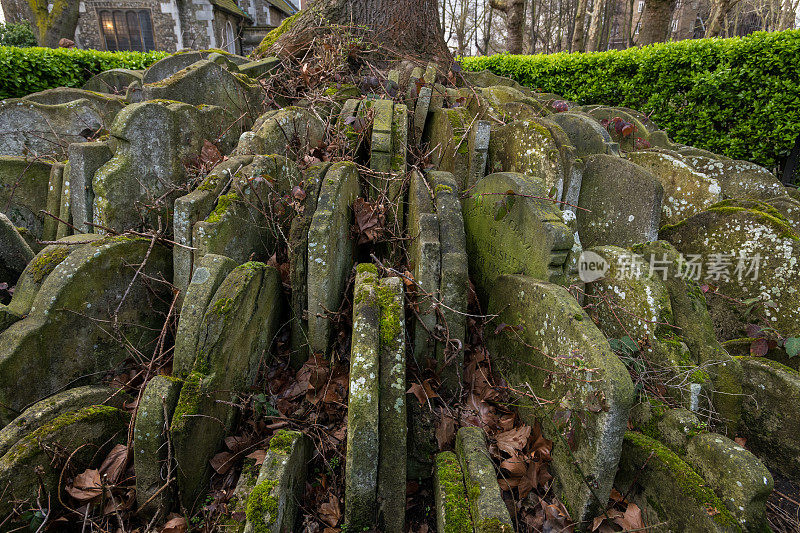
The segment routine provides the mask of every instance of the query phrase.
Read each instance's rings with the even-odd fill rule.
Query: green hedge
[[[463,58],[464,69],[477,71],[485,69],[514,79],[526,86],[558,94],[581,104],[600,104],[629,107],[650,114],[653,120],[675,140],[734,158],[753,161],[770,168],[782,165],[800,132],[800,30],[771,33],[759,32],[742,38],[689,40],[609,52],[518,56],[503,54],[485,57]]]
[[[22,96],[54,87],[80,87],[92,76],[102,71],[117,68],[141,69],[166,56],[167,52],[109,52],[93,50],[59,48],[55,49],[38,47],[22,48],[0,46],[0,99]]]

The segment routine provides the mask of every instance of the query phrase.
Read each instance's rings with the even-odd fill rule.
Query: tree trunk
[[[646,45],[661,42],[668,40],[673,13],[676,5],[676,0],[646,0],[644,11],[642,25],[639,36],[639,44]]]
[[[48,9],[48,0],[0,0],[5,17],[8,22],[18,23],[26,20],[31,22],[34,33],[40,46],[49,47],[57,47],[59,42],[63,38],[74,40],[79,12],[79,2],[74,0],[52,0],[52,7]]]
[[[587,0],[578,0],[577,9],[574,24],[574,28],[571,46],[571,52],[584,52],[584,27],[587,8]]]
[[[738,0],[713,0],[710,17],[706,29],[705,37],[719,37],[724,30],[723,26],[723,22],[729,11],[734,7]]]
[[[600,44],[600,40],[602,27],[602,16],[605,6],[605,0],[594,0],[594,4],[591,16],[588,39],[586,46],[586,51],[597,51]]]
[[[507,51],[512,54],[523,54],[525,18],[525,0],[491,0],[490,5],[495,9],[502,11],[506,14],[507,46],[506,47]]]
[[[257,51],[262,56],[271,53],[295,54],[306,47],[317,33],[330,31],[329,25],[339,25],[356,28],[363,27],[368,28],[370,39],[384,47],[385,55],[404,55],[441,62],[450,62],[451,56],[443,38],[437,0],[313,0],[304,9],[267,35]],[[322,27],[320,21],[326,21]]]

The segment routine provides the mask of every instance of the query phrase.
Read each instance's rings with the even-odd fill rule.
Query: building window
[[[678,20],[676,19],[675,18],[672,22],[672,32],[676,32],[678,28]]]
[[[644,0],[640,0],[638,3],[637,10],[638,13],[642,13],[644,8],[644,4],[645,4]]]
[[[234,29],[231,21],[227,21],[225,26],[224,45],[226,51],[235,55],[236,51],[236,42]]]
[[[642,23],[640,22],[639,21],[636,25],[634,34],[637,35],[641,32],[640,31]]]
[[[153,29],[150,10],[132,10],[103,10],[99,11],[100,26],[108,51],[130,50],[135,51],[149,51],[155,49]]]

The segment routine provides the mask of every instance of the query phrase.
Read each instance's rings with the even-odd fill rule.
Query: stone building
[[[235,54],[248,54],[264,35],[298,10],[290,0],[238,0],[150,0],[81,0],[75,38],[78,47],[102,50],[134,50],[138,51],[161,50],[172,52],[185,48],[192,49],[219,48]]]

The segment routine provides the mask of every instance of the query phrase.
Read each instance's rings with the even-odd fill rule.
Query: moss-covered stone
[[[99,240],[79,246],[60,262],[44,280],[32,301],[28,315],[0,334],[0,400],[4,406],[0,411],[0,421],[7,423],[22,408],[67,386],[78,383],[95,382],[129,355],[126,345],[108,333],[108,320],[116,318],[116,331],[137,349],[145,353],[153,351],[151,343],[160,331],[171,294],[165,284],[151,284],[145,280],[160,277],[171,272],[170,254],[166,248],[157,244],[149,251],[151,239],[118,237],[105,240]],[[140,274],[134,280],[137,265],[143,262],[145,255],[149,256]]]
[[[316,211],[321,184],[330,166],[330,163],[321,163],[308,168],[303,175],[303,189],[306,197],[302,201],[303,209],[292,219],[289,236],[289,267],[292,292],[291,297],[291,319],[292,323],[291,346],[291,365],[298,369],[308,359],[309,351],[308,322],[308,233],[313,216]]]
[[[245,533],[280,533],[293,530],[299,507],[299,500],[304,489],[307,465],[310,458],[311,442],[304,434],[294,431],[280,430],[272,437],[267,453],[252,490],[247,497]]]
[[[717,180],[720,186],[723,198],[750,198],[765,199],[782,195],[784,187],[769,170],[750,162],[726,159],[706,153],[697,155],[686,154],[686,161],[697,170]]]
[[[237,410],[230,402],[240,393],[252,387],[260,365],[269,357],[268,351],[277,329],[281,313],[281,292],[279,276],[276,270],[261,263],[244,263],[232,270],[218,288],[206,309],[199,332],[192,371],[182,388],[170,429],[175,449],[175,459],[180,466],[177,476],[182,505],[190,510],[203,494],[210,471],[208,462],[213,457],[234,420]],[[202,417],[191,416],[202,412]]]
[[[470,192],[470,196],[462,201],[463,212],[470,271],[482,302],[486,302],[497,278],[504,274],[521,274],[557,283],[565,281],[564,265],[574,243],[573,234],[564,222],[560,210],[551,202],[547,200],[547,191],[541,179],[514,173],[495,173],[481,180]]]
[[[473,121],[466,107],[437,109],[431,112],[422,142],[427,142],[433,151],[431,155],[432,162],[438,170],[453,173],[458,191],[465,190],[470,179],[469,174],[470,165],[469,142],[469,131]]]
[[[139,514],[148,520],[162,516],[172,505],[174,491],[164,487],[165,483],[164,472],[172,473],[175,468],[175,464],[167,464],[168,459],[172,457],[167,431],[181,390],[182,382],[176,378],[160,375],[153,378],[148,382],[138,403],[133,434],[133,462],[136,475],[136,496]]]
[[[434,492],[436,504],[437,524],[437,530],[441,533],[459,533],[473,531],[473,526],[470,513],[470,503],[467,496],[463,473],[457,457],[454,453],[450,452],[437,453],[434,471]]]
[[[350,225],[352,221],[352,205],[359,193],[358,173],[355,164],[348,162],[340,162],[331,166],[325,175],[321,185],[316,209],[311,220],[308,232],[307,284],[308,296],[308,332],[310,350],[316,353],[326,353],[330,339],[331,323],[325,313],[338,311],[341,302],[346,282],[353,265],[354,244],[350,236]]]
[[[738,357],[743,369],[743,386],[744,402],[739,433],[747,438],[748,447],[771,468],[780,472],[790,478],[797,478],[800,474],[800,444],[797,437],[800,433],[800,420],[797,410],[788,407],[800,403],[800,373],[779,363],[758,357]]]
[[[180,246],[174,246],[173,253],[174,283],[185,295],[191,280],[195,262],[195,255],[193,251],[193,228],[196,223],[207,218],[213,210],[216,199],[231,182],[235,173],[252,163],[253,156],[240,156],[231,158],[216,165],[197,188],[188,194],[176,199],[174,205],[173,225],[174,239]]]
[[[629,498],[635,502],[647,513],[655,513],[659,521],[665,521],[671,531],[741,531],[741,526],[722,501],[698,474],[676,454],[657,441],[638,432],[626,432],[619,468],[615,481],[617,487],[630,488]]]
[[[354,293],[353,320],[350,366],[350,385],[348,405],[345,494],[345,523],[352,528],[374,527],[377,517],[377,491],[379,458],[380,338],[381,311],[377,291],[379,285],[376,272],[361,268],[357,275]]]
[[[483,429],[475,427],[461,427],[458,432],[456,438],[456,448],[460,465],[464,475],[464,482],[475,533],[493,533],[510,532],[514,530],[508,510],[501,496],[500,490],[495,469],[489,454]]]
[[[669,293],[673,318],[681,339],[688,346],[693,362],[709,373],[713,386],[711,392],[711,402],[723,423],[730,432],[735,432],[738,426],[742,403],[741,384],[741,368],[739,364],[717,340],[712,319],[709,313],[706,300],[698,282],[685,276],[685,265],[676,249],[666,241],[654,241],[635,246],[634,251],[642,255],[646,264],[654,266],[654,270],[650,271],[650,275],[662,278]]]
[[[488,309],[489,314],[498,314],[497,323],[509,325],[486,338],[495,368],[511,386],[528,385],[538,397],[555,402],[559,407],[543,407],[538,416],[551,420],[556,409],[582,413],[579,419],[571,415],[558,429],[549,424],[542,427],[546,438],[554,441],[552,469],[557,482],[563,493],[562,499],[575,521],[593,516],[597,509],[605,505],[619,458],[623,436],[634,397],[634,388],[626,368],[611,350],[605,337],[590,320],[576,300],[565,288],[525,276],[500,276],[493,287]],[[525,397],[519,397],[523,417],[533,423],[538,407]],[[572,430],[573,449],[567,448],[563,435]],[[593,480],[593,490],[589,490],[584,481],[587,477]]]
[[[401,533],[405,531],[406,485],[407,472],[406,465],[407,423],[406,400],[406,356],[403,282],[397,277],[382,279],[375,289],[380,312],[379,390],[379,457],[377,495],[379,504],[378,521],[382,531],[389,533]]]
[[[652,151],[632,152],[625,155],[628,159],[651,172],[661,183],[664,189],[661,221],[661,225],[674,224],[709,207],[722,199],[721,187],[716,179],[696,171],[682,160],[669,155]]]
[[[91,464],[93,458],[101,457],[116,444],[126,442],[126,430],[130,417],[127,413],[111,406],[91,406],[62,414],[42,424],[19,440],[0,458],[0,481],[6,489],[5,495],[0,502],[0,512],[5,516],[9,515],[15,502],[25,502],[36,503],[40,480],[46,494],[54,495],[60,489],[59,480],[61,471],[53,466],[51,452],[56,446],[70,455],[75,463]]]
[[[596,154],[584,158],[585,165],[582,178],[577,213],[578,231],[584,248],[606,244],[626,247],[642,242],[655,240],[658,234],[664,190],[660,182],[647,170],[624,159],[604,154]]]
[[[754,321],[760,316],[784,336],[800,335],[800,309],[796,304],[796,288],[793,283],[800,269],[800,238],[788,223],[766,212],[751,208],[729,205],[720,205],[693,216],[680,223],[662,229],[661,238],[671,242],[683,255],[696,254],[705,264],[714,263],[715,258],[727,257],[727,268],[711,273],[708,268],[699,275],[701,282],[713,283],[725,297],[709,299],[711,314],[714,319],[718,338],[723,341],[746,336],[744,331],[747,323]],[[770,303],[756,307],[752,316],[748,317],[747,306],[736,303],[753,298]]]
[[[436,349],[437,363],[444,389],[454,394],[460,388],[464,356],[463,350],[467,340],[466,323],[469,283],[465,230],[461,206],[458,196],[458,188],[453,174],[441,172],[429,172],[428,178],[434,187],[436,215],[439,223],[439,240],[442,248],[440,283],[439,288],[440,314],[437,320],[449,339],[448,343],[438,342]]]
[[[41,238],[43,234],[44,217],[40,211],[47,209],[48,189],[50,179],[51,165],[43,161],[31,159],[27,157],[7,156],[0,156],[0,204],[2,211],[8,218],[13,226],[27,229],[37,238]],[[33,126],[25,124],[25,130]]]
[[[608,338],[619,339],[627,337],[642,346],[640,352],[626,355],[626,363],[632,368],[641,363],[664,384],[667,393],[672,400],[694,411],[707,411],[711,384],[707,376],[692,359],[688,347],[679,336],[680,331],[674,327],[674,316],[669,292],[664,281],[656,274],[650,272],[642,256],[622,248],[611,246],[592,247],[589,251],[603,258],[608,266],[608,270],[603,277],[586,285],[586,293],[591,296],[594,302],[591,312],[601,330]]]

